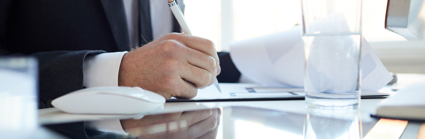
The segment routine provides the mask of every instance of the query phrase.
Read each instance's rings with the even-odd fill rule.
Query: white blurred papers
[[[299,25],[289,30],[247,40],[232,43],[230,52],[231,58],[242,75],[253,81],[262,85],[280,87],[304,87],[304,48]],[[379,59],[365,39],[362,40],[362,58],[361,62],[362,76],[362,90],[373,91],[377,91],[386,85],[392,78],[390,74]]]

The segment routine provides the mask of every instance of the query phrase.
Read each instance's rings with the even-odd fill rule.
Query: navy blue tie
[[[151,22],[150,7],[150,0],[139,0],[139,38],[138,36],[139,42],[139,46],[142,46],[152,41],[153,41],[153,35]]]

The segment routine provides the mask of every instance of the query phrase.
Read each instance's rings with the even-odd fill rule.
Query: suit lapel
[[[117,47],[119,51],[126,51],[130,50],[130,42],[127,24],[126,21],[126,17],[124,9],[123,1],[121,0],[101,0],[101,2],[107,18],[113,34]]]

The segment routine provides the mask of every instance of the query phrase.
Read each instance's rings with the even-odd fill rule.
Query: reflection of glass
[[[0,138],[29,138],[29,134],[37,128],[37,95],[36,91],[37,79],[37,61],[33,58],[25,58],[21,57],[11,58],[1,57],[0,60]]]
[[[358,110],[345,110],[319,109],[307,108],[307,113],[306,120],[304,126],[304,138],[307,139],[357,139],[362,138],[361,121],[359,117],[360,114]]]
[[[190,111],[171,113],[155,115],[147,115],[140,119],[134,119],[120,120],[123,127],[131,136],[141,138],[164,138],[168,139],[173,138],[216,138],[220,119],[221,113],[220,109],[208,109],[204,110]]]
[[[306,102],[308,107],[354,107],[358,107],[360,84],[360,66],[361,30],[361,9],[362,0],[302,0],[302,34],[305,45],[305,72],[304,85],[306,93]]]
[[[225,138],[244,139],[278,139],[282,138],[293,139],[298,139],[303,137],[303,126],[304,120],[305,115],[300,113],[295,113],[279,111],[272,110],[259,108],[243,107],[231,107],[233,108],[224,108],[224,111],[230,109],[231,115],[227,119],[231,119],[233,120],[224,122],[227,118],[223,116],[223,126],[228,129],[231,128],[230,130],[234,130],[232,136],[227,135]],[[226,115],[227,113],[223,114]]]

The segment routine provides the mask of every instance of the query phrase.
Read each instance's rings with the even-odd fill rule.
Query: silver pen
[[[173,14],[182,28],[183,32],[188,34],[192,35],[186,22],[184,18],[183,14],[181,10],[175,1],[176,0],[168,0],[168,4]],[[219,85],[217,78],[214,84],[220,93],[221,93],[221,90],[219,86]]]

